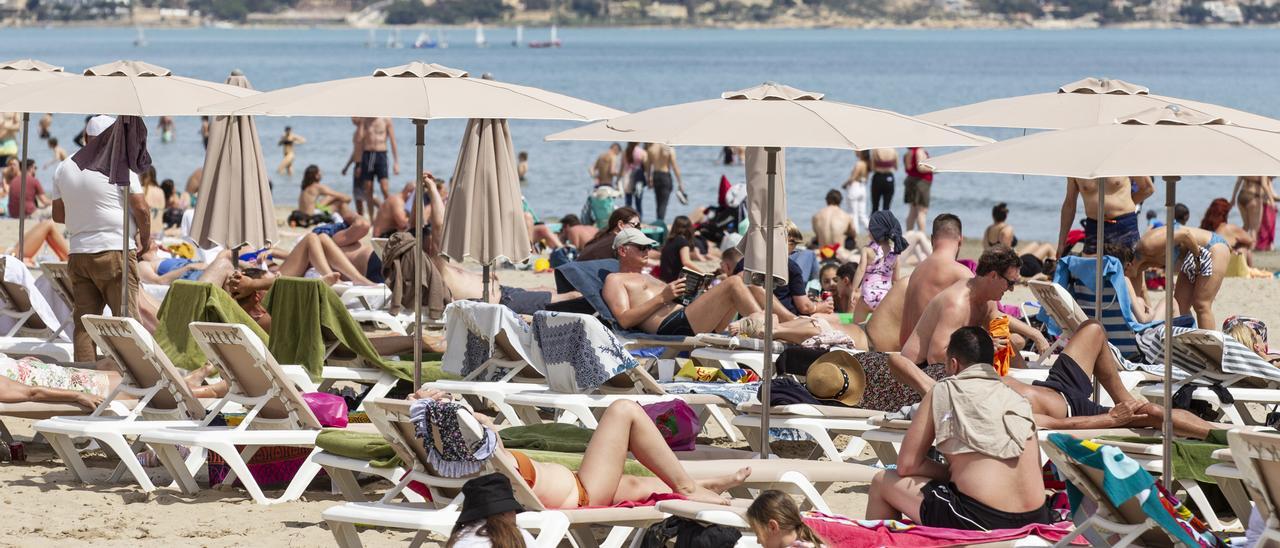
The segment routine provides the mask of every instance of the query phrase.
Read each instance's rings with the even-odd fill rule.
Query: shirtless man
[[[398,152],[393,125],[389,117],[363,118],[359,129],[359,141],[357,149],[361,158],[360,176],[364,188],[368,189],[367,199],[372,204],[371,198],[373,193],[372,182],[376,177],[384,199],[390,195],[387,155],[388,145],[392,155],[392,174],[399,175]]]
[[[840,191],[832,189],[826,195],[825,199],[826,205],[815,214],[812,219],[812,227],[817,237],[819,246],[824,247],[838,244],[837,257],[848,254],[843,245],[847,238],[856,238],[857,234],[852,218],[841,206],[843,199]]]
[[[1108,177],[1103,180],[1105,192],[1104,243],[1117,242],[1133,247],[1140,237],[1137,211],[1138,205],[1154,193],[1154,186],[1150,177]],[[1098,213],[1097,208],[1098,180],[1069,178],[1061,212],[1058,245],[1058,256],[1065,256],[1067,249],[1067,234],[1076,215],[1077,195],[1084,202],[1085,218],[1080,222],[1085,234],[1083,254],[1090,255],[1096,253],[1097,244],[1096,239]]]
[[[960,247],[963,241],[961,220],[956,216],[945,212],[934,219],[932,227],[931,242],[934,251],[916,266],[908,280],[909,284],[904,297],[898,336],[898,345],[904,345],[911,334],[929,302],[937,294],[959,281],[972,278],[973,274],[969,269],[956,261]]]
[[[399,193],[387,197],[382,208],[378,210],[373,222],[373,233],[375,237],[388,238],[396,232],[411,230],[406,206],[413,195],[414,182],[406,184]]]
[[[1003,316],[996,306],[998,300],[1020,282],[1019,270],[1021,261],[1014,251],[1006,246],[998,245],[990,248],[981,255],[975,276],[957,282],[940,292],[930,300],[911,335],[903,346],[901,353],[890,355],[890,366],[896,378],[921,394],[926,394],[933,381],[926,369],[947,363],[947,345],[951,334],[961,327],[970,326],[986,329],[992,319]],[[1019,321],[1010,317],[1009,328],[1012,333],[1037,341],[1038,346],[1047,347],[1047,342],[1039,332]],[[1018,347],[1017,338],[1012,341],[1002,339],[998,345]],[[1015,352],[1013,359],[1015,366],[1021,363],[1020,355]]]
[[[429,214],[431,230],[427,240],[426,255],[439,272],[454,300],[474,300],[481,299],[492,304],[501,304],[520,314],[532,314],[550,304],[580,298],[582,293],[576,291],[563,293],[551,291],[530,290],[500,285],[496,269],[491,269],[489,294],[484,296],[484,280],[482,274],[468,270],[456,263],[451,262],[440,251],[443,247],[443,229],[445,222],[445,203],[436,180],[430,173],[423,172],[430,203],[439,207],[431,207],[423,214]]]
[[[619,271],[605,277],[602,295],[621,328],[640,330],[650,334],[691,336],[701,333],[721,332],[727,328],[735,315],[749,317],[762,309],[744,284],[741,276],[731,276],[699,296],[686,307],[674,302],[686,290],[683,276],[672,283],[664,283],[648,273],[647,260],[649,251],[658,244],[636,228],[627,228],[620,231],[614,239],[613,248],[619,262]]]
[[[648,178],[649,184],[654,190],[656,205],[656,219],[665,225],[665,215],[672,191],[672,174],[674,174],[679,194],[683,195],[685,191],[682,176],[677,164],[675,151],[669,146],[658,143],[651,143],[648,147],[645,168]]]
[[[617,157],[621,152],[621,146],[617,143],[612,143],[607,150],[599,155],[593,165],[588,171],[589,175],[594,179],[596,187],[605,186],[612,186],[618,174],[618,168],[616,164]]]
[[[306,139],[300,135],[292,132],[291,126],[286,126],[283,134],[278,143],[282,148],[283,152],[283,158],[281,163],[277,169],[277,173],[293,176],[293,165],[295,157],[294,149],[295,145],[305,144]]]
[[[352,171],[352,193],[357,213],[363,216],[367,202],[369,210],[369,218],[374,218],[376,214],[376,209],[381,203],[371,191],[372,186],[364,182],[361,169],[361,155],[359,151],[361,136],[361,117],[351,117],[350,119],[354,127],[352,137],[352,152],[341,170],[343,176],[347,175],[348,171]]]
[[[923,400],[904,438],[896,470],[878,472],[871,484],[866,519],[897,519],[904,515],[920,525],[967,530],[1015,529],[1035,523],[1052,523],[1054,515],[1045,500],[1038,438],[1030,404],[1013,390],[1001,385],[1001,378],[991,365],[994,351],[992,339],[981,329],[963,328],[947,334],[946,373],[952,377],[938,384]],[[946,465],[930,458],[929,454],[934,445],[946,458]]]

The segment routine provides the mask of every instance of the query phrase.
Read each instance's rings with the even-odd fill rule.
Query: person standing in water
[[[284,174],[289,176],[293,176],[293,165],[295,157],[294,149],[295,145],[305,144],[306,140],[300,135],[293,133],[291,126],[286,126],[283,134],[278,143],[283,149],[283,158],[281,163],[277,169],[277,173]]]
[[[647,149],[648,159],[645,165],[649,181],[655,192],[656,210],[656,219],[665,225],[665,216],[668,204],[673,190],[672,175],[674,173],[678,194],[685,195],[685,189],[680,171],[677,164],[675,151],[668,145],[657,143],[651,143]]]
[[[867,185],[870,172],[870,150],[855,151],[855,164],[848,178],[843,185],[845,202],[845,207],[853,223],[854,230],[860,234],[866,234],[869,216],[867,202],[868,192]]]
[[[161,135],[161,141],[164,143],[172,142],[174,138],[174,133],[175,123],[173,118],[169,116],[160,116],[158,123],[157,128]]]
[[[895,187],[895,173],[899,163],[894,149],[873,149],[870,154],[872,174],[870,190],[871,204],[871,212],[890,209]]]

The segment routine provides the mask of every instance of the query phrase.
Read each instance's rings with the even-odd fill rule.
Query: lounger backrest
[[[40,267],[46,276],[50,277],[52,289],[59,295],[69,307],[73,307],[74,303],[74,293],[71,284],[67,262],[43,262]]]
[[[21,327],[36,329],[48,328],[37,314],[31,314],[32,306],[27,288],[20,284],[7,281],[3,281],[6,268],[9,264],[9,260],[0,261],[0,306],[10,315],[16,316],[27,315]],[[26,268],[16,259],[11,259],[16,266]]]
[[[1252,492],[1250,497],[1258,504],[1264,506],[1269,515],[1268,528],[1280,528],[1280,434],[1272,432],[1252,432],[1240,430],[1233,430],[1227,433],[1232,456],[1244,480]]]
[[[215,365],[229,384],[229,389],[244,397],[251,398],[272,395],[260,408],[257,417],[273,421],[273,428],[282,422],[288,427],[302,429],[321,429],[320,424],[295,386],[288,378],[257,336],[244,325],[195,322],[190,325],[193,336],[211,363]]]
[[[365,408],[371,421],[392,447],[397,456],[403,461],[406,468],[410,468],[427,477],[428,486],[448,497],[454,497],[468,478],[446,478],[436,475],[434,471],[429,469],[427,452],[421,439],[417,437],[416,428],[411,417],[412,402],[404,400],[380,399],[365,400]],[[465,420],[470,420],[474,424],[474,419],[468,416]],[[526,505],[529,510],[534,508]]]
[[[1120,350],[1123,356],[1131,356],[1139,352],[1136,336],[1129,322],[1130,311],[1124,310],[1117,295],[1118,290],[1127,292],[1127,288],[1116,288],[1104,277],[1102,292],[1102,323],[1108,335],[1108,340]],[[1073,278],[1068,281],[1067,288],[1077,305],[1087,318],[1096,318],[1095,292],[1082,281]]]
[[[1077,304],[1069,292],[1063,287],[1053,283],[1039,280],[1028,281],[1028,287],[1047,314],[1062,328],[1068,332],[1073,332],[1089,318]]]
[[[205,418],[205,410],[187,384],[184,377],[174,366],[150,334],[133,318],[106,317],[97,315],[85,315],[83,319],[85,329],[97,346],[110,357],[123,377],[123,382],[136,388],[146,389],[154,386],[163,380],[167,382],[165,389],[158,391],[148,404],[148,409],[158,411],[176,411],[196,421]]]
[[[1043,443],[1039,446],[1053,462],[1065,479],[1074,485],[1089,499],[1097,504],[1097,511],[1104,519],[1124,524],[1139,524],[1149,521],[1136,497],[1127,501],[1118,508],[1112,504],[1102,488],[1104,477],[1103,471],[1079,463],[1067,455],[1052,443]],[[1153,529],[1141,535],[1143,546],[1172,546],[1172,541],[1159,527],[1152,523]]]

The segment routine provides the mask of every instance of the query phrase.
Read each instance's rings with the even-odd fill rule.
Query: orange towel
[[[1001,376],[1007,376],[1014,350],[1011,346],[1007,345],[996,350],[992,365]],[[1004,338],[1006,342],[1010,339],[1011,333],[1009,327],[1009,318],[1006,316],[1001,316],[990,321],[988,330],[993,339]]]

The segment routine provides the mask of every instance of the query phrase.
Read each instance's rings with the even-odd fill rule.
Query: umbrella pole
[[[768,178],[767,201],[765,216],[765,244],[766,258],[764,294],[764,340],[762,382],[760,393],[763,410],[761,420],[760,437],[760,458],[768,458],[770,451],[770,391],[773,374],[773,318],[772,309],[774,297],[774,280],[773,276],[775,219],[774,218],[775,188],[779,147],[766,147],[767,156],[766,173]]]
[[[1166,489],[1170,491],[1173,477],[1171,464],[1173,430],[1172,383],[1172,357],[1174,301],[1172,295],[1173,274],[1175,270],[1174,259],[1174,213],[1176,201],[1175,196],[1175,184],[1181,177],[1167,176],[1163,178],[1166,184],[1166,250],[1165,267],[1166,289],[1164,321],[1164,340],[1163,359],[1164,369],[1163,402],[1166,407],[1163,417],[1163,427],[1162,480]]]
[[[423,173],[426,119],[413,119],[416,133],[416,189],[413,196],[413,214],[415,235],[414,264],[414,332],[413,349],[414,371],[414,391],[418,390],[422,383],[422,310],[421,301],[423,266],[423,199],[425,188]]]
[[[1096,258],[1095,269],[1095,314],[1094,318],[1100,325],[1103,321],[1102,308],[1103,267],[1105,254],[1104,250],[1105,218],[1105,178],[1095,179],[1097,195],[1096,244],[1095,254]],[[1096,403],[1100,399],[1101,386],[1095,380],[1093,388],[1093,399]]]
[[[483,278],[482,287],[483,292],[481,302],[489,302],[488,299],[490,295],[490,287],[491,265],[488,263],[482,265],[482,274]]]
[[[25,191],[27,179],[28,145],[29,123],[29,113],[24,112],[22,115],[23,126],[22,131],[22,142],[20,172],[20,187],[18,192],[19,202],[19,227],[18,244],[15,255],[20,260],[24,258],[25,250],[25,219],[27,215],[25,209]]]
[[[130,312],[128,307],[129,297],[129,269],[128,265],[130,229],[130,211],[128,201],[129,184],[118,186],[123,214],[122,261],[122,280],[120,310],[113,310],[113,314],[122,318],[129,317]]]

